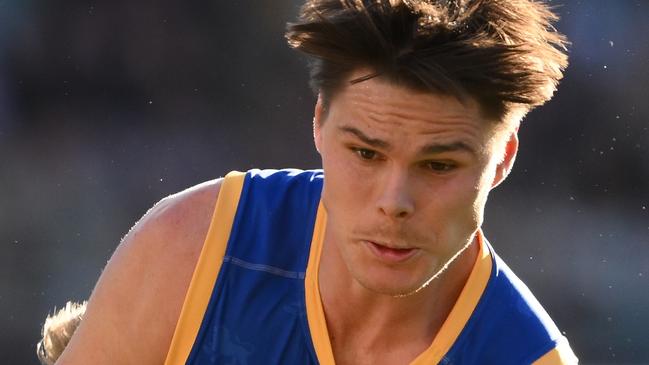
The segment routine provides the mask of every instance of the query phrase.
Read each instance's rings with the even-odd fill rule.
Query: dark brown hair
[[[546,2],[530,0],[306,0],[297,22],[288,24],[286,36],[290,46],[312,57],[310,64],[311,87],[323,96],[326,105],[328,101],[355,69],[368,68],[373,73],[351,82],[359,82],[379,75],[394,83],[418,90],[452,95],[463,101],[468,95],[478,101],[486,118],[501,120],[517,105],[526,112],[550,99],[567,65],[566,40],[551,24],[558,19]]]

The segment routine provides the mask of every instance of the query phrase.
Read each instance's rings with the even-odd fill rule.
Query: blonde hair
[[[85,300],[83,303],[67,302],[65,306],[51,315],[48,315],[42,329],[42,338],[37,345],[37,354],[39,359],[43,365],[53,365],[64,350],[81,321],[85,311],[87,302]]]

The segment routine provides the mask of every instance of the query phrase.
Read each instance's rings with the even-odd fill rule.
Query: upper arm
[[[189,283],[211,221],[213,211],[220,187],[220,179],[200,185],[164,199],[154,206],[127,234],[109,261],[91,295],[83,320],[57,364],[163,364],[170,343]]]

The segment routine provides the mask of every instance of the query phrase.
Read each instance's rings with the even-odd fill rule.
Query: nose
[[[400,170],[390,172],[383,177],[383,182],[379,184],[380,188],[377,203],[377,207],[381,213],[392,219],[404,219],[410,217],[414,212],[415,206],[412,194],[412,188],[410,184],[407,171],[401,171]]]

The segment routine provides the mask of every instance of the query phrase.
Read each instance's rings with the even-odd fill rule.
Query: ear
[[[494,188],[504,181],[509,174],[514,164],[515,159],[517,154],[519,144],[518,135],[518,125],[517,127],[508,132],[507,140],[505,146],[504,154],[501,161],[497,164],[495,173],[494,178],[492,182],[492,189]]]
[[[320,154],[322,144],[322,140],[321,127],[324,120],[323,109],[323,104],[322,95],[318,94],[317,102],[315,106],[313,124],[313,136],[316,149]]]

